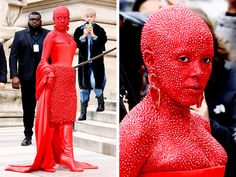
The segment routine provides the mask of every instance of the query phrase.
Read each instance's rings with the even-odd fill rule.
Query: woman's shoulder
[[[94,23],[93,26],[95,28],[103,28],[101,26],[96,23]]]
[[[94,30],[103,31],[105,31],[104,28],[99,25],[95,23],[93,25]]]
[[[51,31],[46,35],[51,37],[55,37],[59,35],[60,35],[60,33],[54,30]]]
[[[121,123],[122,124],[126,123],[126,124],[130,123],[128,124],[136,124],[136,122],[138,122],[143,119],[145,119],[145,118],[142,113],[143,112],[142,109],[141,103],[140,103],[136,105],[133,109],[129,111],[125,117],[123,119]]]
[[[151,105],[147,105],[145,101],[142,101],[134,107],[124,118],[121,123],[120,126],[121,129],[127,129],[129,126],[131,129],[135,129],[140,131],[141,132],[145,131],[148,129],[152,129],[153,125],[153,118],[156,117],[155,112],[151,107]]]
[[[48,33],[45,39],[46,40],[52,39],[56,36],[55,31],[52,31],[48,32]]]
[[[74,33],[83,32],[84,28],[84,22],[83,24],[79,26],[76,28]]]

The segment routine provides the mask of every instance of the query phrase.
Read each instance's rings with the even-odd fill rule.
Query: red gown
[[[39,170],[43,170],[47,171],[48,169],[53,168],[56,163],[59,163],[60,148],[60,135],[59,130],[56,125],[53,129],[50,125],[52,123],[64,123],[69,122],[71,123],[75,121],[76,111],[76,101],[75,76],[75,72],[74,68],[63,65],[63,60],[70,58],[72,62],[72,60],[76,49],[76,45],[66,44],[55,44],[51,54],[52,64],[50,65],[45,61],[41,61],[37,69],[36,96],[38,102],[35,126],[35,131],[37,151],[34,161],[32,165],[9,165],[5,170],[21,172],[27,172]],[[82,162],[75,162],[76,166],[82,169],[95,169],[98,167]],[[48,82],[49,78],[53,78],[53,82],[49,85]]]
[[[224,166],[220,166],[218,167],[214,167],[210,168],[202,169],[188,171],[184,171],[166,172],[155,172],[145,173],[138,176],[140,177],[223,177],[224,175],[224,170],[225,170]]]
[[[191,117],[179,117],[184,114],[178,110],[179,108],[174,109],[169,109],[168,104],[158,107],[156,102],[149,92],[142,102],[135,107],[123,120],[120,125],[120,177],[186,177],[224,177],[224,168],[227,158],[225,151],[217,141],[211,136],[209,123],[200,116],[191,112]],[[188,111],[183,113],[188,116]],[[158,109],[166,110],[166,112],[162,111]]]

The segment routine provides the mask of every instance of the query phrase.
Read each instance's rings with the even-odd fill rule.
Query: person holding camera
[[[105,71],[104,58],[102,57],[86,65],[81,66],[78,70],[79,86],[81,90],[80,92],[81,112],[80,116],[78,120],[86,120],[86,115],[89,99],[90,93],[92,89],[94,90],[98,103],[97,111],[104,111],[105,108],[103,92],[106,82]],[[77,28],[74,33],[74,39],[76,42],[79,49],[79,63],[89,60],[93,57],[102,53],[105,49],[105,43],[107,42],[107,38],[105,30],[100,26],[94,22],[96,18],[96,11],[93,9],[88,9],[85,11],[84,20],[85,20],[84,24]]]

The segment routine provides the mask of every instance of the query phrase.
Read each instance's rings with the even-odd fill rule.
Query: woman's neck
[[[165,115],[167,119],[175,119],[179,120],[184,119],[189,119],[190,117],[190,110],[189,106],[184,106],[179,103],[178,103],[167,95],[163,93],[160,93],[160,101],[158,104],[159,97],[158,99],[159,95],[158,93],[154,93],[148,92],[149,95],[152,100],[152,104],[154,104],[157,111],[162,114]]]
[[[54,27],[54,31],[61,33],[67,33],[67,31],[65,30],[60,29],[56,27]]]

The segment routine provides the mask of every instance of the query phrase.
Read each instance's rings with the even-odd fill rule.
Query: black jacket
[[[10,67],[10,77],[17,76],[22,80],[29,80],[33,78],[38,65],[39,61],[38,61],[34,59],[33,44],[29,28],[15,33],[15,35],[11,50],[9,61]],[[43,40],[44,40],[49,30],[43,29],[42,30],[42,35],[41,33]],[[39,60],[41,59],[42,50],[39,50]]]
[[[212,134],[223,147],[226,151],[228,156],[228,161],[226,167],[225,177],[236,177],[236,143],[233,136],[236,128],[236,69],[232,68],[233,69],[228,69],[214,65],[215,64],[213,59],[213,71],[210,79],[207,85],[205,92],[206,99],[208,107],[209,114],[212,132]]]
[[[105,43],[107,42],[107,38],[106,33],[103,28],[96,24],[93,24],[93,27],[94,33],[98,38],[95,40],[93,40],[93,44],[91,54],[91,58],[100,54],[104,51],[105,51]],[[95,88],[102,89],[102,85],[104,78],[105,75],[104,58],[102,57],[98,59],[93,61],[91,65],[92,65],[93,70],[95,79]],[[76,42],[79,49],[79,63],[86,61],[87,61],[88,51],[88,42],[87,37],[85,42],[81,43],[79,39],[83,34],[83,26],[85,25],[82,25],[76,29],[74,33],[74,39]],[[91,89],[90,80],[88,73],[88,71],[89,65],[87,64],[78,68],[79,87],[82,89]]]
[[[126,90],[127,92],[127,96],[129,108],[130,111],[135,105],[139,103],[143,96],[140,94],[142,90],[143,82],[143,76],[141,72],[141,68],[144,64],[140,47],[141,35],[142,29],[145,22],[149,14],[145,14],[138,12],[121,12],[120,15],[120,40],[119,44],[120,56],[120,94]],[[122,82],[122,78],[123,80],[125,82]]]
[[[6,83],[7,81],[7,76],[6,78],[7,73],[7,69],[6,60],[5,53],[3,47],[3,46],[0,42],[0,82]]]

